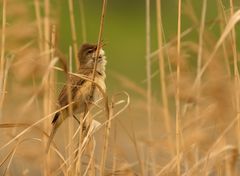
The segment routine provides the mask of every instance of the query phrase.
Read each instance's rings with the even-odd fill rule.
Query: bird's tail
[[[57,112],[54,117],[52,121],[52,124],[55,124],[58,118],[59,118],[60,112]]]
[[[47,141],[46,153],[48,153],[51,143],[56,132],[59,125],[57,122],[58,119],[60,114],[61,113],[57,112],[54,117],[52,121],[52,128],[51,132],[49,136],[48,143]]]

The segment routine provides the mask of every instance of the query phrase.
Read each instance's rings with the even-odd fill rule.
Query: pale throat
[[[106,60],[105,51],[102,49],[100,49],[99,54],[100,61],[97,63],[97,67],[96,70],[105,77],[106,76],[105,73],[105,68],[107,61]]]

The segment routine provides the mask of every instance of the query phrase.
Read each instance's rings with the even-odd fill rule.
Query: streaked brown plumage
[[[70,75],[66,85],[62,89],[59,95],[58,100],[58,108],[61,108],[69,104],[68,91],[71,91],[71,96],[70,94],[71,99],[73,115],[76,114],[87,113],[88,109],[92,102],[96,101],[101,95],[100,91],[94,86],[92,89],[92,82],[86,80],[74,75]],[[77,73],[86,76],[91,80],[93,73],[93,69],[95,60],[97,45],[87,44],[83,44],[80,49],[78,54],[78,58],[80,63],[80,67]],[[103,49],[100,49],[99,58],[98,56],[97,63],[96,72],[94,81],[105,91],[106,87],[105,86],[105,79],[106,77],[105,72],[106,58]],[[62,123],[69,115],[69,108],[65,108],[65,109],[55,114],[55,115],[52,121],[52,129],[47,146],[47,151],[48,151],[52,140],[55,134],[57,129]]]

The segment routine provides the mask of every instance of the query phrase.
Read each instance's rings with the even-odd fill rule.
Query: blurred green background
[[[146,86],[144,80],[146,79],[145,56],[146,31],[145,4],[145,0],[123,0],[119,1],[115,0],[108,0],[107,5],[104,28],[103,39],[107,44],[105,48],[108,60],[107,71],[108,78],[107,76],[108,89],[115,91],[120,90],[118,81],[114,76],[115,73],[125,76],[129,79],[132,80],[142,87]],[[52,6],[57,8],[56,20],[60,23],[57,24],[58,36],[58,46],[67,56],[69,45],[72,44],[68,1],[52,1]],[[86,25],[87,42],[96,43],[98,36],[100,21],[102,2],[101,0],[83,0]],[[165,43],[176,37],[177,31],[177,22],[178,0],[170,0],[168,1],[162,1],[162,10],[163,26],[165,37]],[[182,31],[192,27],[198,27],[201,17],[202,1],[190,0],[183,0],[182,9]],[[208,0],[206,23],[206,30],[210,31],[218,39],[220,35],[219,28],[217,0]],[[154,51],[157,49],[156,2],[152,0],[151,3],[151,50]],[[76,0],[74,2],[74,9],[75,21],[77,30],[78,46],[79,46],[83,43],[80,9],[80,2]],[[194,30],[184,38],[184,41],[198,41],[198,31],[194,28]],[[157,76],[153,77],[153,88],[157,94],[159,91],[159,78],[157,73]],[[158,62],[156,60],[152,62],[152,72],[156,73],[158,69]],[[226,11],[229,11],[229,0],[222,0],[223,4]],[[235,2],[237,7],[240,2]],[[190,59],[194,62],[195,58]],[[238,31],[237,35],[240,37]],[[196,19],[194,24],[194,18]]]

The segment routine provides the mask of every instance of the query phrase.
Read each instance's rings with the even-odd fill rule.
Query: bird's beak
[[[105,55],[105,51],[101,48],[100,47],[99,57],[103,57]]]
[[[101,47],[99,51],[99,55],[98,59],[101,58],[103,58],[105,56],[105,52]],[[94,57],[96,57],[97,52],[95,50]]]

